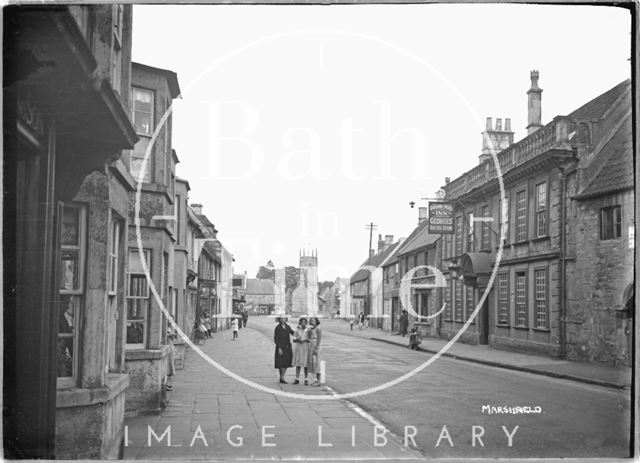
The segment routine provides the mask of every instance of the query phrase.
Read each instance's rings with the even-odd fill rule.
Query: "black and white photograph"
[[[2,459],[15,460],[386,461],[576,459],[620,461],[638,458],[635,213],[638,136],[638,2],[392,2],[259,0],[185,3],[7,2],[3,7],[3,369]]]

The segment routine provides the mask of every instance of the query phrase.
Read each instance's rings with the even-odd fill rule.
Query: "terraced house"
[[[7,297],[4,307],[4,406],[3,449],[6,458],[117,458],[123,451],[125,395],[129,385],[125,362],[125,272],[127,268],[126,231],[129,224],[129,196],[135,185],[124,158],[138,138],[130,119],[131,5],[58,6],[13,6],[4,9],[4,30],[6,35],[4,89],[5,224],[4,241]]]
[[[472,315],[487,288],[488,293],[462,341],[574,359],[614,364],[630,362],[630,319],[633,314],[633,252],[634,242],[633,152],[630,80],[623,82],[565,116],[556,116],[547,124],[541,124],[541,90],[538,84],[539,72],[532,71],[528,99],[529,115],[528,136],[514,144],[508,119],[503,127],[499,118],[494,126],[488,118],[479,165],[444,186],[447,201],[455,203],[455,235],[443,235],[443,266],[448,280],[443,297],[448,306],[443,315],[442,335],[451,338]],[[504,193],[500,188],[498,172],[491,154],[494,149],[504,185]]]

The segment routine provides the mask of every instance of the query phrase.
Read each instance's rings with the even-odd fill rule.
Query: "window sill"
[[[57,390],[56,399],[56,408],[66,408],[82,406],[88,406],[103,403],[107,403],[120,394],[129,386],[130,379],[128,374],[118,374],[110,373],[105,376],[105,385],[101,387],[91,388],[68,387]]]
[[[546,333],[550,332],[550,329],[546,328],[532,328],[533,331],[542,332],[548,332]]]
[[[501,328],[509,328],[509,324],[507,323],[499,323],[495,325],[496,327]]]
[[[163,345],[159,347],[154,349],[148,349],[142,348],[126,350],[125,355],[125,361],[147,360],[160,359],[165,357],[168,353],[169,349],[169,345]]]
[[[550,236],[548,235],[543,236],[534,238],[533,238],[529,241],[533,242],[539,242],[546,241],[550,240]]]
[[[519,330],[529,330],[529,327],[525,326],[517,325],[512,326],[512,328]]]
[[[528,240],[518,241],[511,244],[514,246],[520,246],[529,244],[530,239],[526,239]]]

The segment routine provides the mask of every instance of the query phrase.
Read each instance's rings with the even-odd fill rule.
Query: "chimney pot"
[[[492,119],[491,117],[487,117],[486,120],[486,130],[491,130],[493,129],[492,124]]]
[[[450,177],[445,177],[445,185],[448,185],[450,182]]]
[[[536,70],[532,70],[530,74],[531,82],[531,88],[527,91],[528,99],[528,116],[527,135],[531,134],[542,127],[541,120],[541,94],[543,90],[538,86],[539,72]]]
[[[509,118],[505,118],[505,129],[503,129],[507,132],[510,132],[511,130],[511,119]]]
[[[502,131],[502,120],[501,118],[497,118],[496,121],[496,125],[495,130],[498,131]]]
[[[428,218],[428,208],[426,207],[419,207],[419,215],[418,222],[419,224],[423,222],[424,220]]]

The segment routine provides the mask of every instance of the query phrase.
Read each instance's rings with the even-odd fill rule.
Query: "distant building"
[[[298,285],[293,291],[292,298],[292,315],[297,317],[305,315],[314,316],[318,314],[318,264],[317,251],[313,251],[309,254],[304,251],[300,251],[300,269]]]
[[[276,290],[274,282],[270,279],[246,279],[245,298],[244,308],[251,314],[256,315],[266,315],[275,314]]]

